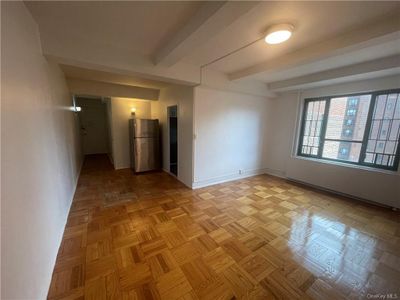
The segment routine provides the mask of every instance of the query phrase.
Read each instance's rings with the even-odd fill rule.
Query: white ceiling
[[[198,1],[75,1],[25,1],[27,6],[38,23],[41,33],[58,35],[61,39],[64,36],[73,37],[77,40],[87,39],[91,44],[102,46],[114,46],[120,48],[128,49],[134,53],[149,55],[153,53],[164,43],[182,26],[188,21],[201,5]]]
[[[400,10],[400,2],[390,2],[346,1],[340,2],[312,1],[307,2],[299,1],[294,2],[286,1],[277,1],[269,2],[265,1],[259,4],[222,32],[210,39],[208,43],[200,47],[184,60],[189,63],[204,64],[261,37],[267,28],[273,24],[290,23],[296,27],[291,39],[284,43],[276,45],[268,45],[262,40],[251,46],[212,65],[212,68],[228,73],[269,60],[319,41],[331,38],[352,28],[368,23],[377,18],[381,18],[388,14],[392,14],[395,9]]]
[[[400,16],[400,1],[264,1],[260,2],[238,1],[219,2],[183,1],[135,1],[129,2],[73,1],[25,2],[38,24],[46,54],[64,63],[63,69],[68,77],[155,88],[163,87],[163,81],[144,80],[137,76],[120,75],[126,73],[148,75],[148,78],[173,79],[178,77],[194,84],[199,82],[199,67],[261,38],[268,27],[278,23],[292,23],[295,27],[293,37],[287,42],[277,45],[268,45],[261,40],[207,67],[223,74],[242,83],[249,81],[268,83],[281,81],[394,55],[400,53],[400,21],[383,26],[383,31],[373,37],[368,37],[369,32],[376,31],[371,24],[383,24],[387,20],[396,20],[393,16]],[[339,44],[347,34],[347,45],[332,51],[321,46],[317,56],[300,60],[293,54],[304,52],[312,53],[315,46],[334,40]],[[364,28],[366,39],[357,40],[357,30]],[[97,65],[99,70],[122,70],[116,73],[95,71]],[[295,62],[285,64],[286,58],[296,57]],[[275,65],[279,62],[279,68],[268,68]],[[67,66],[69,60],[75,67]]]

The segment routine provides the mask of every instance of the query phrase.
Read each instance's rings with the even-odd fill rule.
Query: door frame
[[[113,155],[112,142],[112,136],[109,136],[113,133],[111,131],[112,129],[110,117],[112,117],[108,115],[108,105],[107,100],[110,101],[112,100],[103,97],[87,95],[73,95],[73,103],[74,109],[78,104],[79,99],[83,99],[94,100],[98,100],[101,104],[102,109],[104,114],[105,126],[106,124],[105,133],[107,141],[107,153],[105,153],[109,158],[113,165],[113,159],[109,155]],[[80,112],[76,112],[77,116],[77,120],[78,130],[80,138],[80,146],[82,154],[84,155],[83,144],[82,126]],[[82,105],[82,109],[85,107]],[[109,105],[111,106],[111,101]]]
[[[179,123],[179,119],[178,117],[179,113],[179,108],[178,104],[173,104],[175,105],[171,105],[167,106],[167,146],[168,144],[167,151],[167,159],[168,161],[167,172],[171,175],[177,178],[178,178],[179,174],[178,170],[179,164],[179,129],[178,131]],[[170,156],[171,152],[170,133],[170,112],[172,108],[176,108],[177,128],[177,175],[171,172],[171,163]]]

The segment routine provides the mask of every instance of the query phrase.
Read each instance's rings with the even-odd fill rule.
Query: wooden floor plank
[[[163,172],[135,175],[128,169],[114,171],[106,156],[87,156],[82,170],[54,270],[48,299],[309,299],[356,299],[378,294],[400,295],[400,214],[396,212],[295,184],[272,176],[261,175],[191,191],[173,177]]]

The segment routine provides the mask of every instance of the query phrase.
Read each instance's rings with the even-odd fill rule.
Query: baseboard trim
[[[396,209],[400,209],[400,207],[395,207],[385,204],[377,202],[350,194],[344,193],[317,185],[307,182],[288,177],[287,177],[285,172],[284,171],[267,168],[266,169],[266,174],[277,177],[302,185],[321,191],[326,192],[331,194],[348,198],[356,200],[362,202],[382,207],[387,208]]]
[[[197,189],[218,184],[242,179],[253,176],[264,174],[266,173],[266,169],[262,168],[260,169],[246,170],[241,174],[233,173],[202,180],[195,182],[192,183],[192,189]]]
[[[369,204],[385,208],[394,209],[399,209],[400,207],[392,207],[392,206],[377,202],[363,198],[353,195],[341,192],[313,184],[295,179],[287,177],[285,179],[291,182],[295,183],[312,188],[313,189],[317,190],[331,194],[342,197],[350,198],[351,199]]]
[[[385,208],[394,209],[400,209],[400,207],[394,207],[387,205],[363,198],[358,197],[354,195],[344,193],[334,190],[302,181],[293,178],[287,177],[284,171],[268,168],[262,168],[264,169],[249,170],[245,171],[245,173],[240,175],[236,174],[230,174],[209,179],[196,182],[193,182],[192,189],[197,189],[222,183],[237,180],[262,174],[265,174],[283,179],[292,182],[312,188],[320,191],[329,193],[335,195],[352,199],[358,201],[377,206]]]
[[[114,166],[114,170],[131,169],[130,168],[132,167],[128,166],[118,166],[112,165]]]
[[[286,174],[284,171],[280,170],[273,169],[269,168],[265,168],[265,174],[271,175],[277,177],[284,179],[287,179]]]

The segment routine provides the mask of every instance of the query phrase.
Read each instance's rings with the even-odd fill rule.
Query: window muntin
[[[303,136],[301,148],[301,153],[305,155],[315,156],[318,155],[320,143],[319,138],[321,131],[325,109],[325,101],[323,100],[321,101],[309,101],[306,106],[305,113]]]
[[[400,93],[379,93],[376,97],[374,110],[372,116],[371,123],[371,127],[369,131],[367,142],[366,153],[363,162],[370,165],[381,166],[391,168],[397,167],[399,156],[398,150],[400,130]]]
[[[298,155],[370,166],[378,168],[397,170],[399,162],[400,114],[400,90],[388,91],[311,99],[306,99],[304,109],[298,151]]]

